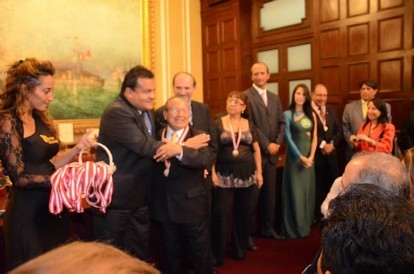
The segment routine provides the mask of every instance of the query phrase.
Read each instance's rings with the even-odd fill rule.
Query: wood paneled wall
[[[251,5],[250,1],[210,1],[204,0],[201,7],[202,16],[203,56],[204,101],[210,105],[213,114],[225,110],[225,101],[228,93],[234,90],[241,90],[244,86],[249,85],[250,81],[249,71],[253,58],[251,50]]]
[[[269,31],[264,31],[260,26],[260,10],[267,1],[263,0],[254,1],[242,0],[213,1],[201,0],[203,39],[204,101],[210,105],[213,113],[223,110],[226,96],[230,90],[243,90],[250,86],[250,66],[257,58],[257,52],[278,48],[279,56],[279,72],[271,75],[271,82],[277,81],[279,86],[279,95],[285,108],[289,105],[288,86],[289,81],[297,79],[311,79],[313,85],[322,81],[329,89],[328,103],[337,109],[340,116],[346,103],[359,98],[358,82],[365,79],[373,79],[378,81],[380,90],[379,96],[392,105],[393,122],[399,130],[414,102],[414,38],[413,34],[414,22],[414,0],[306,0],[306,17],[300,24]],[[286,57],[288,47],[303,44],[312,44],[312,69],[304,71],[288,72]]]

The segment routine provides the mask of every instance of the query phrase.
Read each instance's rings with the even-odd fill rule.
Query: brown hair
[[[10,274],[51,274],[55,273],[66,274],[98,274],[102,273],[121,274],[137,273],[138,274],[160,274],[160,272],[151,265],[139,260],[116,248],[107,244],[95,242],[73,242],[48,252],[14,269]]]
[[[24,87],[29,93],[33,93],[36,87],[40,84],[39,80],[40,76],[53,76],[55,73],[55,69],[50,61],[39,61],[34,58],[26,58],[24,61],[22,60],[16,62],[10,66],[6,73],[5,85],[0,94],[0,113],[9,112],[16,112],[19,118],[20,118],[24,115],[26,110],[22,108],[25,100],[26,100],[23,91]],[[57,135],[52,119],[47,110],[45,111],[39,111],[34,109],[32,113],[42,120],[55,136]]]

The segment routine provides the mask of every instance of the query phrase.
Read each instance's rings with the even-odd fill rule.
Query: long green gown
[[[286,161],[284,168],[282,187],[283,220],[282,227],[282,235],[288,238],[301,238],[309,235],[313,220],[315,200],[315,175],[314,166],[307,168],[303,167],[299,159],[301,155],[308,157],[311,149],[311,136],[313,129],[313,123],[303,112],[295,113],[295,117],[303,116],[296,121],[292,116],[291,111],[289,110],[284,112],[286,124],[286,133],[285,137],[287,145]]]

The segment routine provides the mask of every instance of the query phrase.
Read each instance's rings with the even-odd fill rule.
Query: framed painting
[[[50,105],[49,110],[57,125],[61,138],[68,143],[73,143],[88,128],[99,128],[99,118],[107,104],[118,96],[125,73],[133,66],[141,64],[153,69],[152,51],[153,45],[151,36],[153,25],[153,0],[57,0],[26,0],[24,1],[4,1],[0,10],[0,15],[2,22],[0,29],[0,36],[2,40],[0,44],[0,86],[4,81],[5,72],[10,64],[18,60],[32,57],[42,60],[50,60],[56,68],[55,81],[54,102]]]

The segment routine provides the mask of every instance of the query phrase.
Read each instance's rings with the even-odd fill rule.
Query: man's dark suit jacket
[[[316,155],[315,162],[320,161],[324,157],[328,157],[331,155],[334,157],[335,165],[337,165],[336,151],[329,155],[323,155],[319,146],[324,139],[328,145],[332,140],[335,148],[337,148],[342,138],[342,129],[338,119],[338,116],[336,110],[328,106],[327,105],[325,110],[326,124],[329,130],[325,131],[324,126],[319,116],[317,114],[317,134],[318,138]]]
[[[215,127],[211,118],[211,114],[209,106],[207,104],[191,100],[192,122],[192,127],[203,131],[209,134],[211,139],[211,143],[213,143],[215,148],[217,146],[217,140],[216,131]],[[156,125],[157,130],[164,128],[167,124],[164,118],[163,113],[165,106],[161,106],[161,107],[157,109],[155,113]],[[214,156],[211,160],[211,164],[208,168],[210,171],[210,167],[214,161]],[[213,152],[216,153],[216,151]]]
[[[258,141],[262,154],[262,158],[268,157],[270,163],[277,163],[278,157],[277,155],[269,155],[267,148],[271,142],[279,144],[282,144],[285,132],[285,122],[281,103],[279,97],[275,94],[267,91],[268,104],[266,108],[262,98],[255,88],[253,86],[244,92],[248,95],[249,104],[248,109],[250,115],[249,119],[253,122],[257,130]]]
[[[171,158],[171,164],[168,178],[164,176],[165,163],[159,163],[155,165],[151,189],[151,200],[150,211],[153,219],[160,222],[170,221],[178,223],[198,223],[202,221],[207,221],[209,212],[208,205],[208,186],[204,174],[204,169],[210,164],[211,158],[214,158],[216,149],[210,141],[209,146],[198,150],[183,146],[183,156],[181,162],[175,157]],[[187,137],[188,138],[204,132],[197,129],[191,128]]]
[[[151,180],[153,161],[153,156],[162,143],[149,135],[146,125],[138,111],[121,95],[111,103],[105,110],[101,118],[99,136],[98,141],[108,147],[112,154],[116,169],[113,175],[114,185],[114,191],[110,208],[117,209],[136,209],[148,204],[148,186]],[[103,161],[108,162],[108,157],[105,151],[98,147],[97,161]],[[153,111],[148,112],[152,124],[152,128],[155,129],[154,118]]]
[[[402,143],[402,149],[405,150],[409,149],[412,147],[414,147],[414,111],[409,112],[409,116],[405,122],[403,126],[401,131]]]

